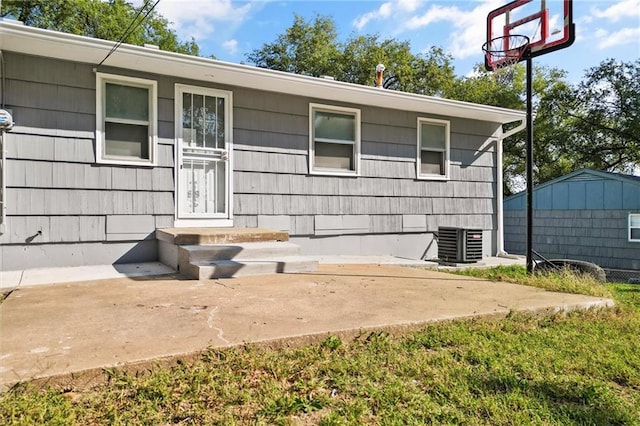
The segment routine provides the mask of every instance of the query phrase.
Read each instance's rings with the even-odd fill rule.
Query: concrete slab
[[[0,271],[0,291],[9,291],[18,287],[24,287],[36,285],[42,285],[104,279],[146,276],[172,274],[176,271],[159,262],[146,262],[148,263],[103,265],[94,265],[74,267],[40,268],[16,271]]]
[[[95,265],[73,267],[39,268],[27,270],[7,271],[0,271],[0,291],[9,291],[19,286],[24,287],[35,285],[42,285],[116,278],[163,275],[175,273],[176,270],[160,262],[148,262],[135,264]],[[308,260],[315,261],[321,264],[372,264],[422,267],[443,270],[490,267],[501,265],[525,264],[526,259],[522,256],[496,257],[488,257],[477,263],[469,264],[461,264],[455,267],[439,265],[437,262],[403,258],[392,256],[330,256],[317,255],[313,256],[305,256]]]
[[[540,312],[612,306],[613,302],[607,299],[551,292],[529,287],[451,275],[423,268],[360,264],[323,265],[314,273],[285,274],[204,281],[186,280],[180,276],[138,277],[17,288],[0,304],[0,388],[5,390],[16,382],[55,377],[56,383],[92,382],[102,376],[102,368],[128,366],[144,368],[159,359],[167,360],[199,353],[210,347],[225,347],[252,342],[279,342],[283,344],[299,344],[321,339],[332,333],[347,338],[371,330],[402,330],[419,327],[429,322],[476,316],[504,317],[513,310]]]

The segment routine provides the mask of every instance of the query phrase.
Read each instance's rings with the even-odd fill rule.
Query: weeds
[[[169,367],[157,367],[147,373],[136,376],[113,370],[105,370],[106,384],[71,397],[54,389],[38,390],[24,384],[3,395],[0,401],[0,419],[5,424],[308,424],[332,425],[353,424],[561,424],[639,425],[640,410],[640,287],[620,284],[603,285],[568,276],[530,278],[517,269],[500,268],[484,272],[495,279],[516,280],[556,290],[573,290],[614,297],[620,308],[551,315],[540,317],[516,313],[500,321],[469,320],[428,325],[421,330],[398,337],[381,332],[365,334],[350,342],[344,342],[337,336],[329,336],[321,343],[300,348],[274,351],[253,346],[223,350],[211,349],[198,360]]]
[[[599,297],[612,297],[611,291],[604,285],[590,276],[585,274],[576,274],[567,269],[564,269],[554,273],[535,274],[531,275],[527,274],[525,267],[518,265],[502,266],[486,269],[472,268],[455,272],[458,274],[488,279],[494,281],[499,281],[508,282],[543,288],[550,291],[554,291],[577,294],[582,294]]]

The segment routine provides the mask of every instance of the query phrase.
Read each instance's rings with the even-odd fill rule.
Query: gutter
[[[497,140],[497,205],[497,251],[496,256],[501,257],[511,257],[504,249],[504,192],[503,188],[504,184],[503,155],[503,140],[525,129],[526,125],[526,121],[524,118],[520,120],[520,124],[507,132],[500,135]]]

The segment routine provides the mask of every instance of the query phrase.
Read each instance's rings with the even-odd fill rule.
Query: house
[[[545,257],[581,260],[597,264],[606,269],[635,270],[640,271],[640,177],[621,174],[582,169],[538,186],[534,189],[533,248]],[[523,254],[526,250],[526,198],[523,192],[504,199],[504,229],[505,249],[511,253]]]
[[[263,228],[283,231],[308,254],[386,254],[418,259],[438,256],[434,236],[440,226],[482,229],[484,257],[502,252],[502,155],[503,123],[524,122],[524,112],[290,74],[163,51],[150,47],[122,45],[112,52],[114,42],[27,27],[16,21],[0,21],[0,49],[2,53],[2,107],[11,112],[15,125],[2,136],[2,202],[3,208],[0,256],[2,270],[150,261],[158,259],[157,229],[180,227],[210,227]]]

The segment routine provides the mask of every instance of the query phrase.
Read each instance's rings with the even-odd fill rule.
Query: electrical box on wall
[[[10,131],[14,125],[12,115],[10,111],[5,109],[0,109],[0,131]]]

